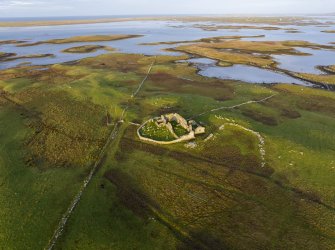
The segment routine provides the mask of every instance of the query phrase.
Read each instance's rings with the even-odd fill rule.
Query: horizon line
[[[304,13],[187,13],[179,14],[175,13],[167,14],[117,14],[89,15],[66,15],[62,16],[62,15],[39,16],[12,16],[0,17],[0,21],[2,19],[15,18],[19,19],[30,18],[62,18],[85,17],[95,18],[104,17],[121,17],[148,16],[146,17],[155,16],[207,16],[218,16],[222,15],[231,16],[241,15],[246,16],[274,16],[281,15],[288,16],[307,15],[311,16],[316,15],[335,15],[335,13],[331,12],[332,13],[326,12],[320,12],[316,13],[306,12]]]

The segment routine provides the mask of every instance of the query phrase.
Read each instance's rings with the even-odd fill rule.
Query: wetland
[[[334,34],[322,31],[335,29],[335,19],[331,17],[247,17],[180,16],[176,17],[106,18],[87,20],[56,20],[0,23],[0,219],[0,249],[312,249],[335,249],[335,184],[335,59]],[[195,132],[201,129],[197,135],[171,144],[165,143]]]

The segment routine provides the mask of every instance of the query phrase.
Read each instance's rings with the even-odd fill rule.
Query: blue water
[[[335,41],[335,34],[323,33],[321,31],[327,29],[335,29],[335,25],[333,24],[326,28],[313,25],[301,26],[288,25],[280,27],[287,28],[297,28],[302,33],[288,33],[284,30],[261,30],[249,29],[206,31],[192,26],[200,23],[187,23],[176,21],[128,21],[123,22],[71,25],[0,28],[0,40],[23,40],[29,42],[35,42],[44,40],[64,38],[75,36],[88,35],[130,34],[143,35],[142,37],[116,41],[87,43],[78,43],[54,45],[55,44],[44,44],[36,46],[26,47],[18,47],[14,44],[0,45],[0,52],[16,53],[19,55],[41,54],[52,53],[55,57],[28,59],[23,59],[7,62],[0,62],[0,69],[14,67],[22,63],[28,62],[33,64],[40,65],[59,63],[76,60],[87,57],[96,56],[105,53],[112,53],[101,50],[92,53],[76,54],[63,53],[60,51],[71,47],[89,44],[104,45],[114,47],[118,52],[127,53],[137,53],[149,55],[181,55],[177,52],[166,51],[166,49],[174,47],[178,45],[158,45],[154,46],[140,45],[143,43],[148,43],[166,41],[175,41],[194,40],[217,36],[228,36],[237,35],[250,36],[265,35],[265,37],[257,38],[249,38],[244,40],[267,41],[302,40],[322,44],[328,44]],[[316,73],[321,73],[314,66],[335,64],[334,51],[326,50],[298,49],[313,55],[309,56],[273,55],[273,57],[279,64],[280,68],[287,69],[299,72]],[[228,78],[241,80],[248,79],[253,82],[293,82],[293,78],[278,73],[252,67],[237,65],[229,69],[220,67],[201,72],[209,76],[214,72],[220,71],[224,72]],[[326,23],[335,20],[334,17],[328,17],[320,20]],[[50,20],[58,20],[69,19],[62,17],[58,17]],[[87,19],[87,17],[70,17],[76,19]],[[41,20],[44,18],[33,18],[32,20]],[[201,24],[209,24],[214,22],[204,22]]]
[[[264,83],[268,84],[273,83],[287,83],[300,85],[307,86],[314,86],[308,83],[281,73],[255,67],[244,65],[236,65],[225,67],[217,66],[217,61],[215,60],[204,58],[192,58],[192,59],[181,61],[179,62],[187,62],[195,65],[199,70],[199,74],[203,76],[209,77],[213,77],[221,79],[238,80],[251,83]]]
[[[142,17],[146,17],[146,15],[104,15],[102,16],[68,16],[40,17],[0,17],[0,22],[13,22],[20,21],[18,22],[25,21],[54,21],[73,20],[90,20],[108,18],[129,18]],[[155,15],[150,15],[153,16]]]

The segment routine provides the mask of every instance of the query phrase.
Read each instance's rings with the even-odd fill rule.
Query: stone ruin
[[[154,118],[146,122],[141,126],[140,127],[137,132],[138,135],[141,140],[146,141],[152,142],[160,144],[171,144],[179,142],[188,141],[194,139],[195,139],[195,135],[205,134],[205,127],[201,126],[193,120],[188,121],[180,115],[176,113],[169,113],[171,114],[166,114],[159,117]],[[175,138],[175,140],[169,141],[157,141],[150,138],[145,137],[141,136],[140,131],[148,122],[152,122],[153,120],[157,126],[160,127],[166,127],[174,138]],[[173,127],[172,122],[174,122],[179,125],[187,131],[187,134],[186,134],[182,136],[178,136],[175,132]]]

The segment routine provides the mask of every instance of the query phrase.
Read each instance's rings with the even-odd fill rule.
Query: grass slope
[[[174,62],[188,57],[154,57],[125,54],[110,54],[92,58],[87,58],[71,65],[51,65],[42,70],[38,67],[25,67],[1,71],[0,128],[1,148],[0,155],[2,179],[0,205],[1,220],[0,248],[21,249],[39,249],[45,247],[62,215],[68,207],[112,127],[106,126],[107,115],[112,123],[120,117],[124,107],[129,107],[117,138],[108,149],[105,158],[70,219],[56,248],[61,249],[154,249],[207,248],[260,249],[333,249],[335,245],[334,225],[335,191],[334,179],[335,117],[334,109],[335,97],[333,92],[292,85],[259,85],[227,80],[210,79],[196,75],[196,68]],[[195,148],[188,148],[183,144],[160,146],[140,142],[136,135],[137,127],[127,122],[142,123],[152,117],[169,112],[177,112],[187,119],[193,117],[206,126],[206,134],[195,139]],[[152,60],[157,60],[150,75],[136,98],[129,99],[144,77]],[[277,94],[264,102],[197,115],[209,110],[236,105],[252,100],[259,100]],[[259,132],[264,139],[265,167],[262,166],[258,137],[250,131]],[[221,129],[227,123],[238,124]],[[210,133],[214,135],[210,140],[204,140]]]

